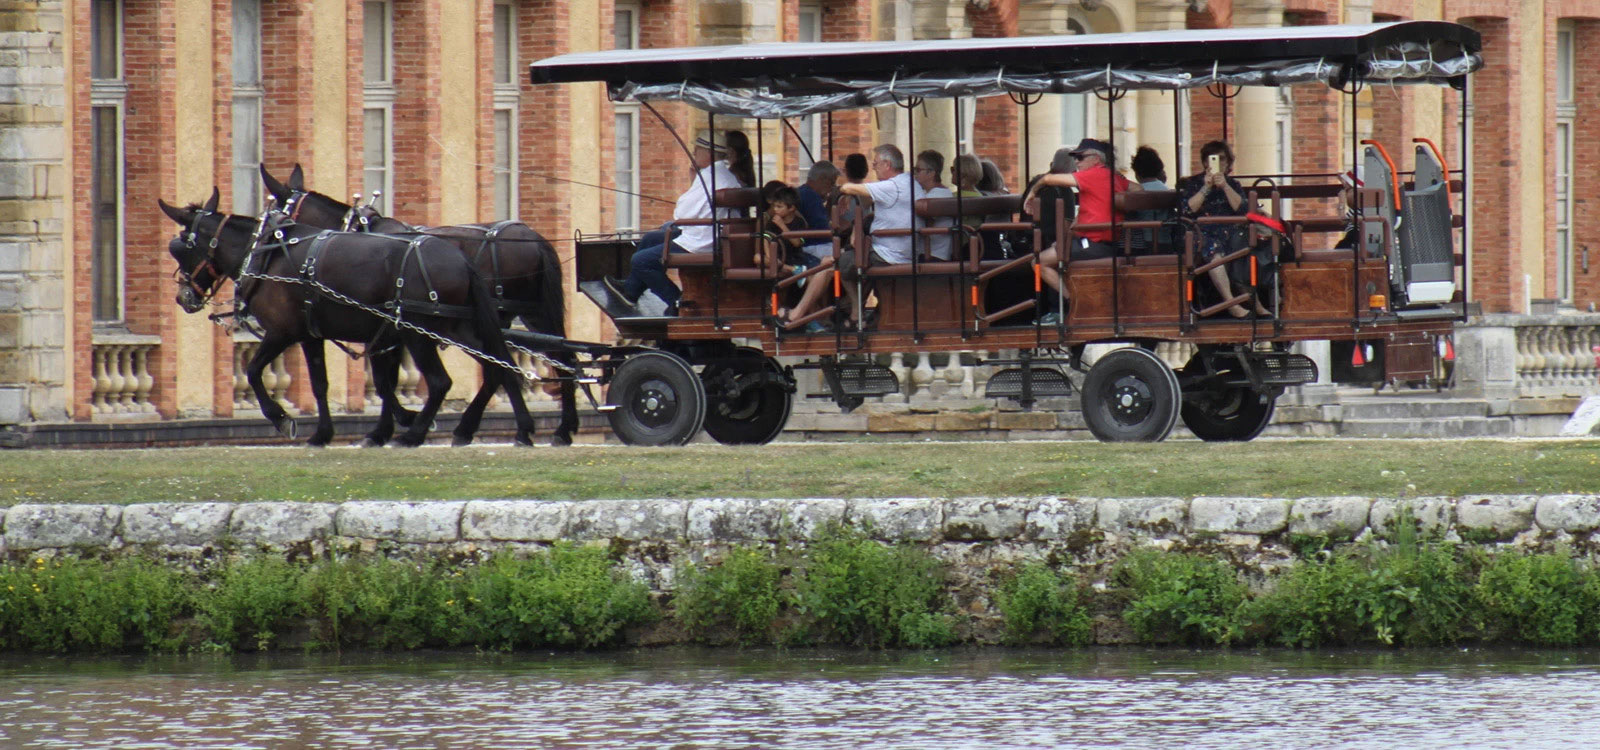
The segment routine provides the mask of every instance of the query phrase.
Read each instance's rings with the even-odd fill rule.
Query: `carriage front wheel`
[[[727,445],[748,444],[757,445],[769,443],[781,433],[791,413],[793,386],[776,361],[767,357],[759,350],[741,346],[731,360],[706,365],[700,376],[709,396],[704,428],[707,434],[719,442]]]
[[[1096,361],[1086,376],[1082,389],[1082,412],[1088,428],[1102,442],[1155,442],[1165,439],[1177,424],[1182,396],[1177,379],[1170,367],[1150,351],[1136,347],[1113,350]]]
[[[651,351],[631,356],[618,366],[610,384],[607,397],[609,421],[617,437],[625,444],[650,446],[681,445],[688,442],[700,431],[706,415],[706,395],[700,380],[684,360],[670,353]]]

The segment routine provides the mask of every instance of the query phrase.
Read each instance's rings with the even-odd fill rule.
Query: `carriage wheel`
[[[1177,422],[1182,395],[1177,380],[1170,367],[1148,350],[1134,347],[1115,350],[1097,360],[1086,376],[1082,390],[1082,411],[1090,431],[1102,442],[1156,442],[1166,438]]]
[[[1262,396],[1246,385],[1219,391],[1202,391],[1186,394],[1181,411],[1181,417],[1186,427],[1200,439],[1215,442],[1253,440],[1270,421],[1274,411],[1276,396]]]
[[[730,445],[745,444],[759,445],[770,442],[782,432],[792,411],[792,393],[783,384],[769,381],[741,390],[730,398],[717,384],[731,374],[735,376],[759,373],[761,368],[781,377],[782,369],[758,350],[742,346],[737,352],[740,359],[735,363],[718,363],[705,366],[701,376],[702,382],[707,385],[708,399],[704,428],[708,435],[721,443]]]
[[[706,416],[705,395],[701,382],[687,363],[679,357],[665,352],[651,351],[629,357],[618,367],[608,389],[607,404],[616,407],[606,412],[615,433],[624,444],[652,446],[686,444],[699,432]]]

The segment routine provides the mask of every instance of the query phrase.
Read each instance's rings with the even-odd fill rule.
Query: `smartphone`
[[[1207,166],[1207,171],[1213,173],[1221,173],[1220,162],[1220,154],[1212,154],[1207,157],[1208,161]]]

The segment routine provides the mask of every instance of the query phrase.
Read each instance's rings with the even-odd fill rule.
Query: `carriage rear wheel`
[[[1155,442],[1165,439],[1176,425],[1182,396],[1176,377],[1168,366],[1152,352],[1138,347],[1113,350],[1096,361],[1086,376],[1082,390],[1082,411],[1089,430],[1102,442]]]
[[[619,365],[609,387],[607,402],[612,408],[607,413],[614,432],[623,443],[630,445],[656,446],[686,444],[699,432],[706,417],[706,396],[700,380],[685,361],[671,353],[652,351],[631,356]]]
[[[1186,427],[1200,439],[1213,442],[1248,441],[1258,436],[1270,421],[1274,411],[1276,396],[1263,396],[1247,386],[1239,386],[1220,391],[1202,391],[1186,394],[1182,406],[1181,417]]]
[[[782,369],[772,360],[756,349],[741,346],[734,361],[709,364],[702,370],[701,379],[707,392],[707,404],[704,428],[708,435],[723,444],[765,444],[776,438],[782,431],[791,413],[792,405],[791,389],[786,386]]]

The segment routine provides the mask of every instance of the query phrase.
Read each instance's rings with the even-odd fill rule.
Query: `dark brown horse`
[[[545,238],[519,221],[420,228],[383,216],[369,206],[359,208],[305,188],[303,171],[297,163],[285,184],[275,179],[262,164],[259,168],[265,185],[282,210],[300,224],[327,229],[380,233],[404,237],[424,235],[450,241],[467,257],[489,285],[503,327],[519,318],[529,330],[559,337],[566,336],[564,291],[559,255]],[[556,382],[561,404],[561,420],[552,437],[553,445],[567,445],[578,426],[573,370],[569,370]],[[496,389],[486,377],[484,385],[464,411],[454,433],[455,445],[469,444]],[[573,368],[575,361],[569,352],[551,351],[543,353],[562,367]]]
[[[293,436],[293,421],[267,391],[261,377],[266,366],[292,344],[302,345],[318,407],[318,427],[308,444],[322,446],[332,438],[322,341],[329,339],[383,349],[398,345],[409,351],[427,383],[428,398],[408,430],[395,441],[408,447],[421,444],[452,382],[437,352],[444,340],[464,348],[483,361],[511,362],[488,285],[451,243],[426,236],[409,240],[375,235],[325,231],[293,223],[274,210],[258,218],[218,213],[216,191],[206,205],[177,208],[158,200],[164,213],[184,228],[168,247],[177,264],[178,304],[189,313],[201,311],[223,283],[230,278],[236,282],[235,294],[262,331],[262,343],[245,371],[264,415],[285,435]],[[517,442],[530,444],[534,426],[513,371],[499,366],[485,368],[485,379],[506,387],[518,422]],[[395,382],[375,368],[376,387],[383,404],[378,426],[367,437],[369,444],[385,444],[393,432]]]

